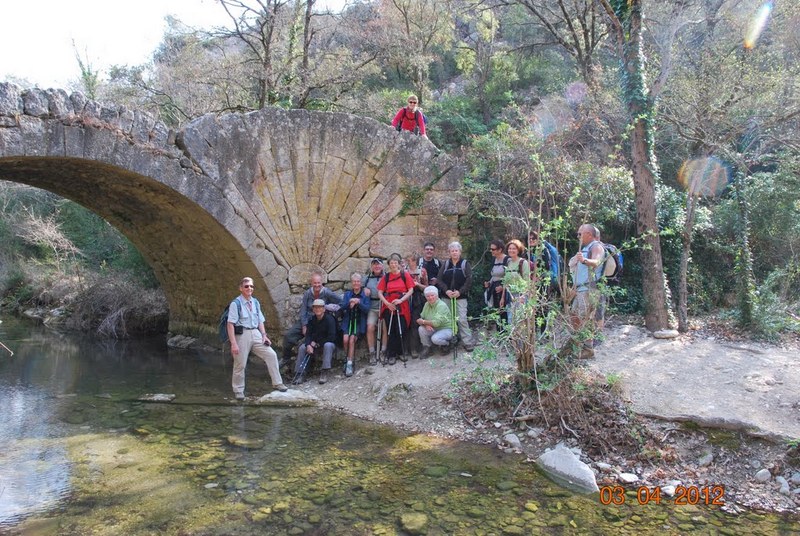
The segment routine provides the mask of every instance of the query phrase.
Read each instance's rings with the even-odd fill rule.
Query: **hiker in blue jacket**
[[[362,287],[362,274],[355,272],[350,277],[352,288],[344,293],[340,308],[343,312],[342,316],[341,327],[343,334],[343,345],[347,355],[345,370],[345,377],[353,376],[354,368],[353,363],[355,348],[358,338],[366,334],[367,315],[372,307],[370,298]]]

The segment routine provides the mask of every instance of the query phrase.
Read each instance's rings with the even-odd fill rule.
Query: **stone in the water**
[[[170,402],[176,398],[176,394],[169,394],[157,393],[155,394],[150,393],[141,395],[138,399],[139,401],[152,402]]]
[[[242,436],[232,435],[227,437],[227,441],[230,445],[235,446],[240,448],[251,449],[260,449],[264,447],[264,441],[257,439],[250,439]]]
[[[582,493],[590,493],[599,491],[594,474],[590,467],[578,459],[572,451],[560,444],[557,447],[544,453],[538,458],[537,463],[544,472],[558,484]]]
[[[430,466],[425,468],[424,473],[426,476],[435,477],[442,477],[448,474],[449,470],[447,466]]]
[[[679,332],[676,330],[666,329],[668,330],[661,330],[653,332],[653,337],[660,339],[671,339],[679,337]]]
[[[416,512],[409,512],[401,514],[400,522],[403,529],[410,534],[426,534],[427,530],[428,518],[424,513]]]

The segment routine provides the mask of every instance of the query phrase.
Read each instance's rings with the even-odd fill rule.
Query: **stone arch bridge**
[[[448,241],[457,236],[459,215],[465,212],[466,202],[458,193],[464,173],[449,156],[439,153],[429,141],[366,118],[343,114],[297,110],[267,109],[245,114],[205,115],[174,132],[144,112],[87,100],[82,94],[55,90],[24,89],[0,83],[0,179],[43,188],[81,204],[106,219],[133,242],[153,268],[169,300],[170,331],[214,341],[219,311],[235,296],[241,276],[253,275],[271,335],[294,320],[310,270],[317,266],[326,272],[330,286],[341,287],[353,271],[366,271],[370,257],[421,250],[422,241],[432,239],[443,254]]]

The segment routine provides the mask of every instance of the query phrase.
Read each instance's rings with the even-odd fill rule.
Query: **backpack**
[[[561,266],[562,262],[560,254],[555,246],[543,239],[542,261],[547,266],[550,273],[551,284],[558,285],[558,281],[561,274]],[[534,276],[534,262],[529,260],[531,275],[532,279]]]
[[[418,109],[414,113],[415,129],[413,130],[414,134],[419,135],[420,130],[419,126],[421,120],[423,124],[426,124],[426,119],[423,113]],[[395,128],[399,133],[402,129],[402,124],[407,115],[407,107],[403,107],[403,117]]]
[[[409,288],[405,279],[405,274],[406,276],[405,270],[401,269],[400,274],[400,278],[404,284],[406,288],[405,291],[407,292]],[[389,277],[391,273],[387,272],[384,275],[384,285],[388,292]]]
[[[219,318],[218,331],[219,338],[222,343],[228,342],[229,340],[227,329],[228,317],[229,310],[230,304],[225,307]],[[238,296],[235,300],[237,307],[238,313],[241,318],[241,305]]]
[[[605,251],[605,259],[602,277],[608,285],[619,285],[623,274],[623,269],[624,263],[622,254],[617,247],[611,244],[600,242]]]

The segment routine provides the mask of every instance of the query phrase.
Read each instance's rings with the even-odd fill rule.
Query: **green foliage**
[[[444,150],[449,151],[471,144],[474,137],[484,135],[489,131],[489,127],[483,123],[480,110],[474,100],[467,97],[449,97],[433,103],[426,114],[427,121],[426,126],[428,136],[435,145]]]

